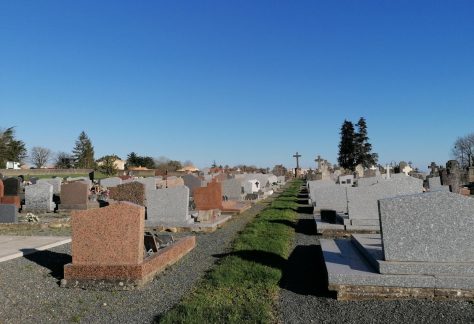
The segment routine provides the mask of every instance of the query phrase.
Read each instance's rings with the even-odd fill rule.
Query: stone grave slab
[[[189,213],[189,188],[186,186],[179,186],[179,187],[159,189],[150,192],[148,203],[146,226],[149,227],[164,225],[171,226],[184,226],[194,223]]]
[[[140,286],[153,279],[154,275],[175,262],[195,247],[195,237],[191,236],[183,238],[149,256],[144,256],[144,234],[145,211],[144,207],[128,203],[122,202],[98,209],[73,212],[71,217],[72,233],[72,263],[64,266],[64,279],[62,283],[62,287],[72,287],[87,288],[91,286],[98,288],[112,286],[117,289],[125,288],[129,286]]]
[[[53,201],[53,185],[47,182],[38,182],[37,184],[28,186],[25,187],[25,200],[24,211],[31,212],[53,212],[56,206],[56,205]]]
[[[389,261],[436,262],[474,262],[474,199],[443,191],[404,196],[380,200],[380,218],[383,242],[384,260]]]
[[[18,221],[18,209],[16,205],[10,204],[0,204],[0,223],[17,223]]]

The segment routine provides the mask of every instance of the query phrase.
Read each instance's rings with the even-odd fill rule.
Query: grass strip
[[[295,179],[290,186],[253,220],[237,237],[233,243],[231,252],[223,255],[215,267],[209,272],[192,293],[187,296],[176,306],[159,319],[159,323],[239,323],[243,322],[258,323],[268,323],[277,321],[274,312],[279,290],[279,282],[282,276],[283,268],[290,252],[291,244],[295,234],[293,225],[297,217],[297,196],[302,182]]]

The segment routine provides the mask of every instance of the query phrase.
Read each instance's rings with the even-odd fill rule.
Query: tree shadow
[[[72,258],[71,255],[64,253],[59,253],[46,250],[43,251],[34,249],[20,249],[25,255],[23,257],[41,266],[50,270],[50,275],[59,280],[63,279],[64,275],[64,265],[72,262]]]
[[[325,265],[322,251],[319,245],[306,245],[304,246],[298,246],[294,249],[286,263],[280,283],[280,287],[301,295],[311,295],[319,297],[336,298],[336,293],[328,290],[328,277],[327,270]]]
[[[302,205],[304,206],[298,206],[296,210],[298,213],[303,214],[313,214],[314,207],[310,205],[305,205],[307,206]]]

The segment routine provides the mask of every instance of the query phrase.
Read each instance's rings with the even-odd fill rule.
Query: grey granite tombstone
[[[15,205],[7,204],[0,204],[0,223],[17,223],[18,221],[18,210],[16,206]]]
[[[14,177],[12,178],[8,178],[4,180],[3,179],[4,189],[4,196],[18,196],[21,192],[21,188],[20,181],[18,178]]]
[[[37,183],[39,179],[35,177],[30,177],[29,180],[31,184],[36,184]]]
[[[474,262],[474,199],[445,191],[440,191],[414,195],[403,196],[380,200],[380,216],[384,256],[386,261],[448,262]]]
[[[52,185],[53,187],[53,194],[58,195],[60,195],[61,189],[62,179],[60,178],[52,178],[50,179],[40,179],[36,182],[39,183],[48,183]]]
[[[427,179],[428,181],[428,186],[430,189],[434,189],[442,186],[441,183],[441,179],[438,175],[438,177],[431,177]]]
[[[149,177],[145,178],[140,178],[132,181],[138,182],[144,184],[145,188],[145,197],[146,199],[145,206],[148,206],[148,202],[147,204],[148,199],[151,199],[151,194],[156,190],[157,186],[157,179],[154,177]]]
[[[307,184],[308,189],[309,193],[309,196],[313,203],[314,203],[316,199],[315,194],[316,190],[318,190],[320,188],[330,186],[336,186],[336,183],[332,180],[314,180],[312,181],[308,181]]]
[[[221,181],[222,187],[222,195],[227,197],[229,201],[230,200],[236,200],[238,201],[243,200],[242,183],[242,181],[238,179],[230,179],[222,182]]]
[[[346,213],[347,211],[347,192],[346,186],[340,185],[336,185],[332,186],[327,186],[318,188],[313,191],[311,195],[313,204],[316,209],[323,210],[321,209],[333,210],[337,212]]]
[[[193,192],[195,188],[201,187],[202,184],[202,180],[198,177],[194,175],[190,174],[187,174],[182,177],[183,179],[184,185],[188,187],[190,192],[190,196],[192,197],[193,196]]]
[[[107,178],[100,180],[100,185],[107,188],[110,187],[114,187],[120,185],[118,184],[122,184],[122,179],[118,177],[109,177],[111,178]]]
[[[379,225],[378,206],[377,201],[380,199],[401,195],[414,194],[423,192],[423,181],[403,174],[403,178],[384,180],[378,183],[368,186],[347,188],[348,214],[351,221],[351,225]]]
[[[25,205],[23,209],[26,211],[39,212],[50,212],[54,211],[55,207],[55,203],[53,201],[53,185],[45,182],[41,182],[36,184],[25,187]]]
[[[149,200],[147,200],[147,215],[146,226],[158,226],[162,225],[175,226],[184,226],[194,223],[189,212],[189,188],[185,186],[178,186],[178,187],[158,189],[150,193]]]

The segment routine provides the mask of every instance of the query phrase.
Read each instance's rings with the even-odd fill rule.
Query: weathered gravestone
[[[227,197],[228,200],[234,200],[239,201],[243,199],[242,185],[242,181],[238,179],[230,179],[222,182],[221,181],[222,188],[222,192],[223,196]]]
[[[53,187],[53,194],[58,195],[60,195],[61,189],[62,179],[60,178],[52,178],[50,179],[40,179],[36,182],[39,183],[48,183],[52,185]]]
[[[360,164],[359,164],[355,167],[355,171],[356,173],[358,178],[363,178],[364,176],[364,167]]]
[[[158,226],[162,225],[167,226],[184,226],[194,223],[189,213],[189,188],[186,186],[178,186],[180,187],[157,189],[149,194],[148,199],[147,215],[146,226]]]
[[[446,169],[444,169],[440,172],[441,174],[441,183],[450,187],[451,192],[458,193],[460,188],[462,184],[462,171],[459,167],[459,162],[455,160],[451,160],[446,163]]]
[[[61,188],[61,203],[58,209],[75,210],[82,210],[87,209],[93,207],[98,207],[98,204],[96,203],[89,202],[88,196],[89,194],[89,188],[87,183],[80,181],[64,184],[63,184]]]
[[[187,174],[182,177],[183,179],[184,185],[188,187],[189,189],[190,195],[191,197],[194,195],[193,192],[195,188],[197,188],[201,187],[202,183],[202,180],[198,177],[194,175],[190,174]]]
[[[53,212],[56,206],[53,200],[53,186],[49,183],[43,182],[39,182],[39,183],[25,187],[25,200],[24,211],[35,212]]]
[[[61,285],[68,287],[86,287],[93,286],[100,287],[106,284],[114,284],[118,287],[125,287],[131,285],[136,285],[140,286],[153,279],[154,275],[179,259],[195,247],[195,236],[190,236],[177,240],[172,244],[145,258],[144,243],[144,232],[145,212],[144,207],[124,202],[111,205],[107,207],[93,210],[73,212],[71,217],[72,235],[72,263],[64,266],[64,280]]]
[[[118,177],[109,177],[111,178],[107,178],[100,180],[100,185],[104,187],[109,188],[117,186],[121,184],[122,184],[122,179]]]
[[[18,209],[15,205],[9,204],[0,204],[0,223],[17,223],[18,221]]]
[[[124,201],[133,203],[141,206],[145,206],[145,186],[143,183],[135,182],[129,182],[131,183],[121,184],[116,186],[109,189],[109,197],[114,200],[119,201]]]

